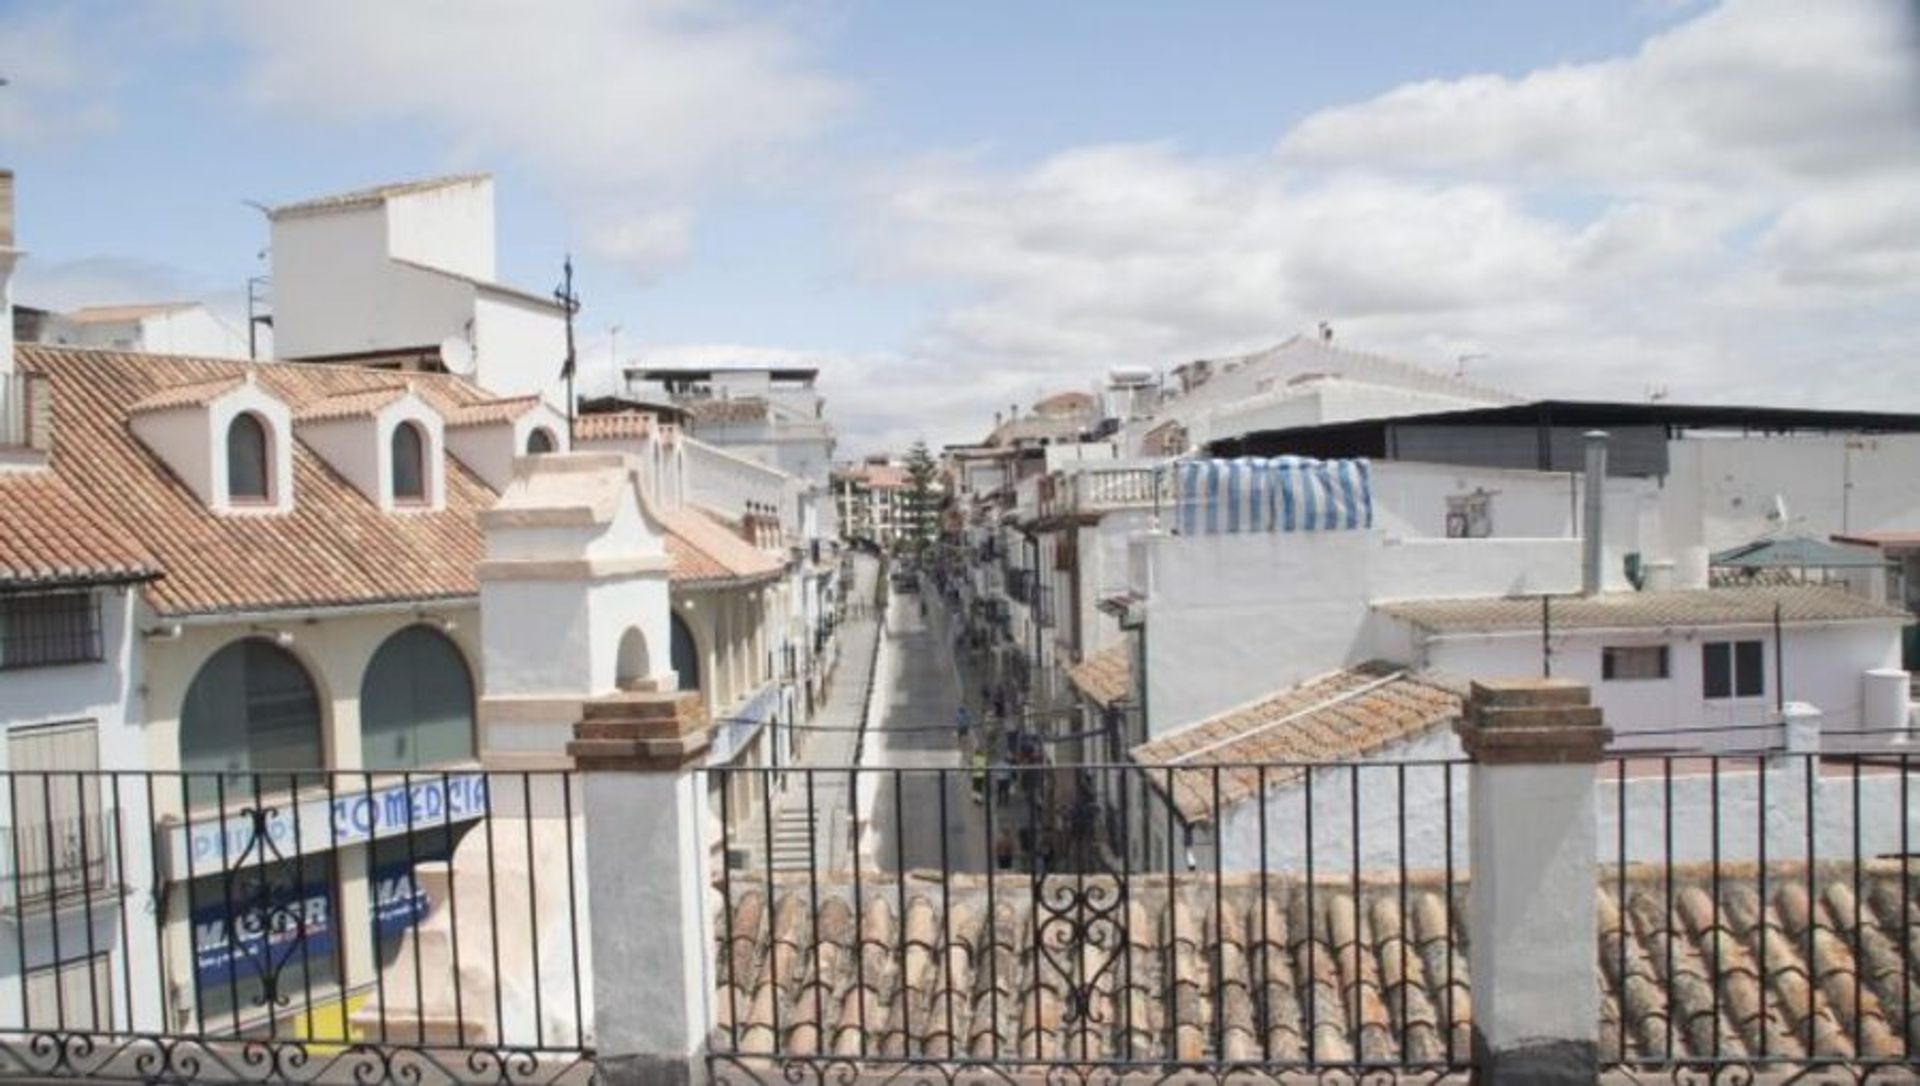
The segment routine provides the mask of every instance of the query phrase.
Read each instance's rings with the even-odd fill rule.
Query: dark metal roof
[[[1580,428],[1663,427],[1671,431],[1693,429],[1736,430],[1766,433],[1810,432],[1920,433],[1920,414],[1725,405],[1544,400],[1529,403],[1259,431],[1211,442],[1206,450],[1213,456],[1272,455],[1287,451],[1329,456],[1387,455],[1393,429],[1406,426],[1460,428],[1533,426],[1542,429]]]
[[[1867,547],[1843,545],[1801,536],[1755,541],[1715,553],[1711,558],[1712,566],[1748,569],[1781,568],[1883,568],[1888,560],[1878,551]]]
[[[625,370],[628,380],[668,381],[678,382],[708,380],[717,374],[765,373],[774,381],[812,381],[817,378],[819,371],[816,367],[716,366],[696,368],[662,367],[630,367]]]

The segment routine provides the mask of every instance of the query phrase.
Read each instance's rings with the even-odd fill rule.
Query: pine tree
[[[933,539],[937,525],[941,497],[937,483],[937,467],[924,442],[916,440],[907,454],[908,491],[906,496],[907,530],[902,539],[903,550],[911,554],[920,554]]]

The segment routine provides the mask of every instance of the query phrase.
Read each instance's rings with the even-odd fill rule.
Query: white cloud
[[[0,141],[22,143],[71,138],[112,129],[119,119],[109,93],[115,66],[104,62],[105,54],[97,35],[85,34],[69,10],[21,10],[0,14],[0,76],[8,81],[0,90]]]
[[[1529,73],[1409,83],[1375,99],[1314,114],[1277,138],[1273,155],[1242,159],[1194,157],[1166,144],[1068,148],[1020,169],[992,171],[960,158],[930,159],[885,178],[869,243],[885,267],[957,288],[960,300],[934,317],[918,350],[972,376],[981,389],[941,402],[944,418],[966,403],[976,414],[954,437],[977,431],[1010,384],[1036,392],[1050,384],[1077,387],[1113,363],[1162,364],[1260,346],[1328,318],[1342,339],[1448,366],[1458,354],[1487,352],[1474,373],[1528,391],[1631,398],[1659,385],[1681,398],[1920,407],[1920,390],[1912,387],[1920,281],[1920,48],[1891,0],[1734,0],[1653,36],[1632,56]]]
[[[692,204],[701,185],[767,182],[784,177],[794,154],[821,134],[850,104],[849,88],[811,66],[803,39],[789,26],[730,5],[590,0],[535,5],[502,0],[348,0],[338,3],[249,4],[228,8],[230,28],[245,44],[246,96],[257,105],[293,117],[345,122],[418,120],[452,143],[468,162],[510,161],[541,177],[573,203],[580,224],[604,253],[644,273],[685,254]]]

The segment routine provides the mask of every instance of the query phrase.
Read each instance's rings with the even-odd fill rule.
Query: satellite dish
[[[439,357],[445,369],[451,373],[464,376],[469,375],[473,372],[475,364],[474,351],[472,346],[462,335],[452,335],[442,340],[439,346]]]

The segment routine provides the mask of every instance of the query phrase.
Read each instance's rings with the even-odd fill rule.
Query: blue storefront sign
[[[745,704],[717,721],[707,760],[708,765],[720,765],[729,761],[748,745],[762,728],[775,717],[780,701],[780,688],[778,684],[768,684]]]
[[[333,890],[329,879],[321,878],[303,886],[291,876],[285,881],[248,895],[247,902],[230,902],[216,892],[211,901],[197,905],[192,914],[192,935],[196,982],[203,993],[263,976],[280,974],[290,966],[331,959],[335,944]]]
[[[172,878],[179,879],[357,844],[480,819],[488,813],[488,783],[484,774],[460,772],[343,795],[320,796],[270,808],[263,818],[238,815],[194,821],[171,830],[168,852]],[[255,837],[264,829],[264,842]]]

